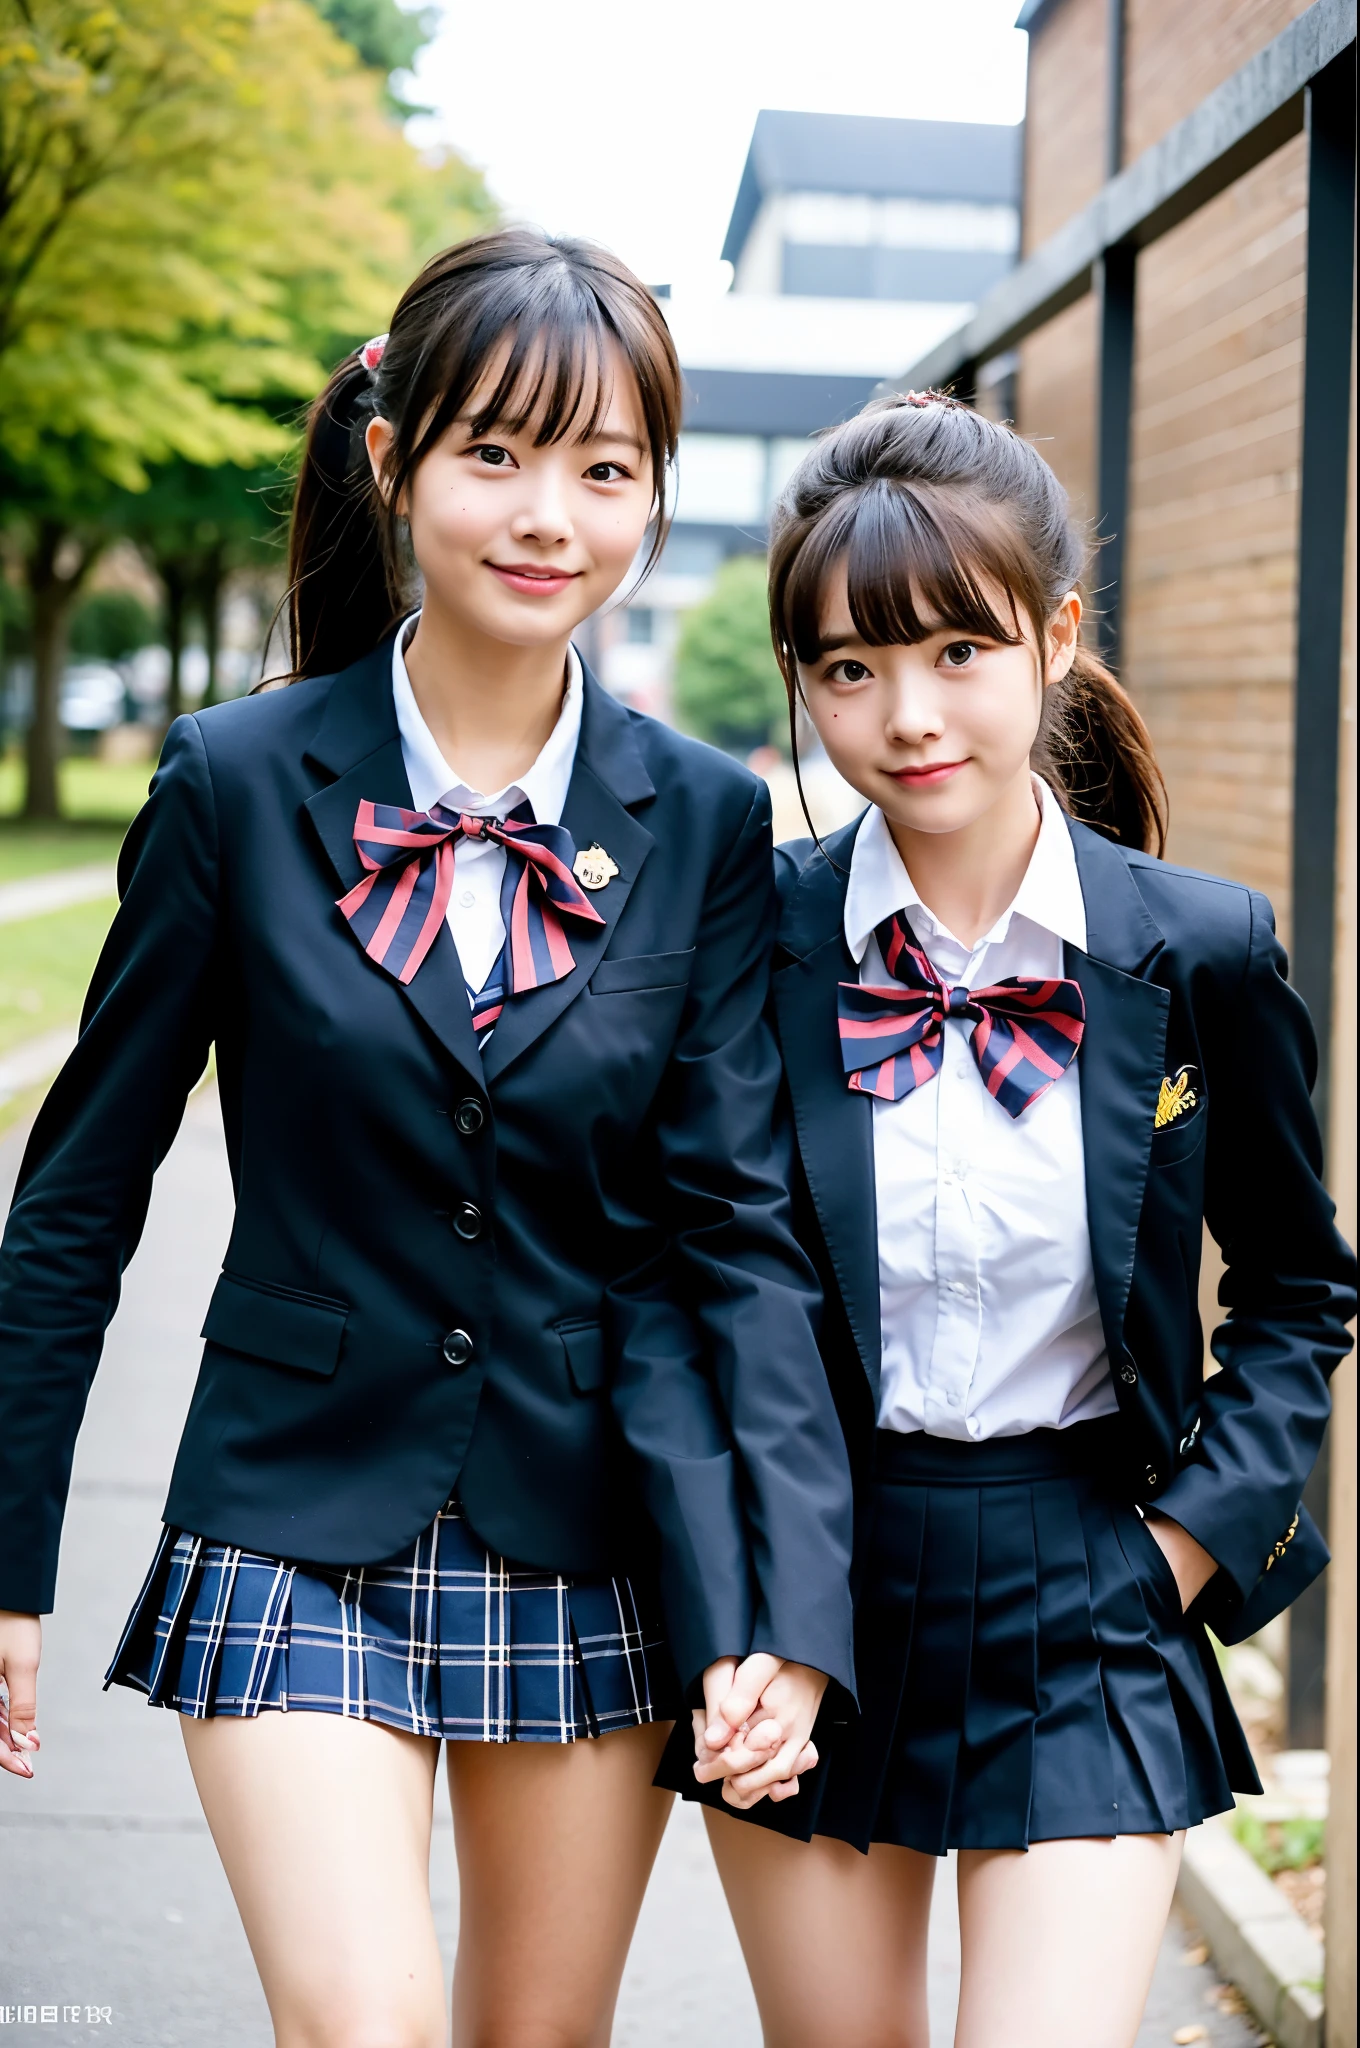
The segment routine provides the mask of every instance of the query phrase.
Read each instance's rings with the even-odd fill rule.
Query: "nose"
[[[944,729],[943,702],[932,669],[912,658],[916,650],[904,650],[906,657],[901,663],[888,709],[886,737],[896,744],[917,745],[927,740],[941,737]]]
[[[511,523],[512,536],[519,541],[531,541],[542,547],[558,546],[573,538],[574,528],[563,480],[554,464],[544,463],[526,471],[527,488]]]

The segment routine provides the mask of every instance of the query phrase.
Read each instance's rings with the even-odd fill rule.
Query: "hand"
[[[1187,1610],[1199,1593],[1219,1569],[1217,1562],[1178,1522],[1150,1508],[1145,1515],[1148,1530],[1165,1555],[1175,1578],[1183,1610]]]
[[[38,1616],[0,1610],[0,1675],[7,1697],[0,1699],[0,1769],[27,1779],[34,1775],[27,1755],[39,1751],[40,1739],[35,1728],[37,1676],[41,1649],[41,1623]]]
[[[728,1803],[746,1810],[768,1793],[775,1802],[796,1795],[799,1775],[816,1764],[819,1755],[809,1737],[828,1678],[812,1668],[758,1653],[736,1667],[733,1660],[721,1660],[705,1673],[706,1710],[695,1713],[696,1777],[702,1783],[724,1778],[723,1799]]]

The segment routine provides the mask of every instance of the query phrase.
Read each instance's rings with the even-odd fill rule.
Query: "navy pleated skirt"
[[[1115,1418],[976,1444],[879,1431],[855,1632],[861,1719],[816,1731],[824,1762],[804,1778],[799,1799],[752,1809],[751,1819],[785,1833],[829,1835],[865,1851],[875,1842],[939,1855],[951,1849],[1015,1849],[1049,1839],[1174,1832],[1232,1806],[1234,1791],[1257,1791],[1259,1782],[1204,1627],[1182,1611],[1172,1570],[1121,1481],[1121,1420]],[[695,1796],[677,1731],[663,1764],[663,1782]]]
[[[284,1561],[166,1527],[104,1682],[141,1690],[151,1702],[195,1717],[255,1715],[264,1710],[329,1712],[437,1738],[565,1743],[675,1715],[679,1692],[652,1598],[643,1597],[628,1578],[574,1579],[509,1563],[485,1549],[452,1500],[409,1549],[380,1564],[346,1569]]]

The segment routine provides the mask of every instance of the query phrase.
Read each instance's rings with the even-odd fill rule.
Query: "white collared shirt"
[[[896,1102],[872,1102],[883,1348],[878,1425],[970,1441],[1065,1426],[1117,1410],[1096,1296],[1087,1217],[1078,1061],[1017,1119],[988,1094],[971,1052],[971,1022],[948,1020],[939,1075]],[[946,984],[972,987],[1014,976],[1064,977],[1064,942],[1086,950],[1085,910],[1070,833],[1054,796],[1035,778],[1042,825],[1029,865],[1012,904],[970,951],[921,903],[880,811],[871,808],[856,835],[844,912],[845,938],[865,984],[892,985],[873,933],[882,920],[903,909],[920,945]]]
[[[492,795],[472,789],[445,760],[418,707],[403,656],[419,617],[418,612],[405,624],[394,640],[392,688],[403,757],[415,809],[428,812],[437,802],[450,810],[504,818],[527,798],[537,823],[560,824],[575,761],[583,706],[583,672],[574,648],[569,648],[563,704],[556,725],[532,766],[518,780]],[[470,992],[481,990],[499,957],[506,937],[499,899],[507,859],[505,849],[491,841],[460,838],[455,845],[455,875],[446,918]]]

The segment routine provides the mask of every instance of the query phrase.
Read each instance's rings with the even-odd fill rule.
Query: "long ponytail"
[[[288,610],[294,677],[335,672],[379,643],[401,613],[403,591],[394,588],[381,533],[381,518],[363,434],[374,413],[372,376],[356,354],[341,363],[311,407],[295,494],[290,532]]]
[[[341,362],[311,409],[293,509],[287,606],[292,636],[292,680],[340,670],[375,647],[413,602],[414,567],[401,506],[415,470],[455,419],[475,405],[474,432],[533,430],[537,446],[593,431],[608,400],[607,353],[615,350],[635,379],[656,493],[651,566],[665,540],[665,478],[678,443],[683,389],[674,344],[653,295],[618,259],[594,244],[512,227],[470,239],[432,258],[400,298],[387,336]],[[393,429],[379,484],[373,477],[363,437],[374,416]]]
[[[1036,450],[1019,435],[937,392],[872,401],[858,416],[825,434],[794,471],[772,515],[769,566],[772,636],[792,708],[798,693],[797,667],[817,658],[823,590],[836,564],[845,563],[850,612],[856,628],[869,645],[908,644],[924,638],[939,622],[1016,645],[1025,616],[1041,648],[1059,604],[1086,574],[1087,553],[1060,483]],[[1032,761],[1070,814],[1123,844],[1162,855],[1166,842],[1167,796],[1146,725],[1126,692],[1092,651],[1081,645],[1067,678],[1048,688]],[[999,611],[988,594],[992,589],[1005,598]]]

